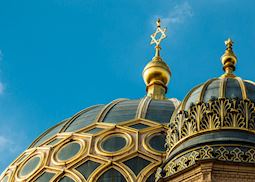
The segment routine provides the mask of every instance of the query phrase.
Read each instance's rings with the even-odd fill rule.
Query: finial
[[[161,21],[159,17],[156,23],[157,27],[161,27],[160,26]]]
[[[154,99],[165,99],[165,95],[167,91],[167,86],[170,80],[171,73],[169,68],[165,62],[161,58],[159,53],[161,48],[160,45],[161,41],[166,38],[166,28],[162,29],[160,23],[161,23],[159,18],[156,23],[157,28],[155,32],[151,35],[151,40],[150,44],[155,44],[156,53],[152,60],[148,63],[144,69],[143,74],[143,78],[146,85],[147,96],[148,96]]]
[[[229,38],[224,42],[227,48],[227,50],[232,50],[232,47],[234,42]]]
[[[225,52],[222,56],[221,59],[223,66],[223,70],[226,72],[221,76],[224,77],[235,77],[235,74],[234,76],[233,71],[235,71],[235,66],[237,62],[237,58],[234,53],[232,49],[232,47],[234,43],[229,37],[225,42],[226,48]]]
[[[153,44],[157,45],[155,47],[156,52],[155,53],[155,57],[159,57],[160,55],[159,53],[161,48],[160,45],[161,41],[166,38],[166,36],[165,31],[166,33],[166,28],[163,28],[162,30],[160,23],[161,25],[161,21],[159,17],[156,23],[157,27],[157,28],[155,32],[151,35],[151,40],[150,44],[152,45]],[[158,34],[161,34],[159,38],[157,38]]]

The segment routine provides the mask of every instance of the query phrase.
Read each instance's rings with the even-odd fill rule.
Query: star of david
[[[152,39],[150,43],[152,46],[152,44],[156,44],[157,47],[161,42],[162,40],[166,38],[166,36],[165,31],[166,33],[166,28],[161,29],[161,28],[159,25],[156,30],[156,32],[151,35],[151,39]],[[161,35],[157,40],[156,36],[159,34],[161,34]]]

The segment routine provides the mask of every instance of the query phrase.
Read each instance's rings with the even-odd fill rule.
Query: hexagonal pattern
[[[102,110],[98,109],[101,113],[95,117],[91,114],[95,108],[102,107],[101,105],[92,107],[79,113],[72,118],[59,124],[51,129],[41,136],[24,152],[6,169],[0,178],[1,182],[6,180],[18,182],[25,181],[34,181],[38,182],[45,181],[55,182],[59,181],[64,182],[73,181],[78,182],[82,182],[86,181],[91,182],[103,182],[109,179],[119,181],[138,182],[144,182],[152,179],[153,174],[161,163],[165,156],[165,152],[156,149],[151,146],[150,141],[156,134],[160,133],[165,134],[167,130],[166,126],[160,122],[143,119],[146,115],[146,109],[149,105],[144,106],[135,101],[131,108],[138,107],[135,116],[133,113],[128,116],[136,117],[128,121],[121,121],[120,116],[112,114],[107,118],[118,118],[118,122],[104,122],[104,118],[106,118],[107,112],[111,112],[111,108],[115,107],[119,112],[126,103],[124,103],[117,108],[117,101],[110,104]],[[81,117],[90,120],[95,120],[95,122],[89,122],[85,125],[76,119],[81,119]],[[74,132],[67,132],[66,129],[72,127],[78,129]],[[141,102],[145,100],[149,98],[145,97]],[[26,165],[31,163],[36,163],[33,165]],[[21,172],[25,168],[27,172]],[[134,162],[138,165],[133,166]],[[82,126],[80,129],[77,125]]]

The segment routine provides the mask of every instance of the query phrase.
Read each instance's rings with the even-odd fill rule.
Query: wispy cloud
[[[2,81],[1,82],[1,77],[0,79],[0,95],[3,94],[4,90],[4,85]],[[1,50],[0,51],[0,64],[3,59],[3,54]],[[0,70],[1,72],[1,68]]]
[[[2,61],[3,55],[2,50],[0,50],[0,61]]]
[[[11,141],[6,138],[7,137],[1,136],[0,137],[0,150],[3,150],[10,145]]]
[[[2,82],[0,80],[0,94],[3,94],[4,90],[4,86]]]
[[[174,24],[179,24],[184,22],[189,18],[193,16],[193,11],[191,6],[188,2],[184,2],[182,3],[177,5],[172,9],[170,9],[170,11],[167,16],[163,16],[161,17],[162,21],[162,24],[169,27],[169,25]]]
[[[0,122],[0,176],[2,172],[22,151],[23,151],[30,142],[28,138],[28,135],[24,129],[20,127],[20,123],[26,123],[23,121],[28,119],[23,118],[23,116],[24,112],[18,109],[15,110],[15,115],[10,115],[10,112],[6,112],[6,108],[4,109],[0,109],[0,117],[2,122]],[[6,106],[8,111],[10,106],[9,105],[0,101],[0,108],[3,108],[3,106]]]

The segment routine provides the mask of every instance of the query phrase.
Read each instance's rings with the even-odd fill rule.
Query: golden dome
[[[115,181],[126,181],[131,182],[142,181],[153,182],[156,169],[162,162],[165,157],[165,140],[168,123],[173,112],[179,103],[176,99],[155,100],[147,96],[143,98],[135,100],[121,99],[117,99],[106,105],[98,105],[92,106],[81,111],[46,131],[33,142],[28,149],[21,154],[3,173],[2,178],[0,175],[0,181],[34,181],[39,182],[50,181],[63,182],[66,180],[72,182],[82,182],[86,181],[90,182]]]

